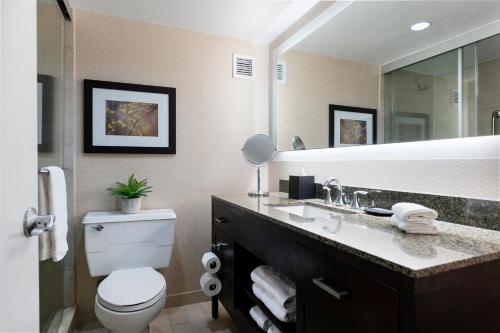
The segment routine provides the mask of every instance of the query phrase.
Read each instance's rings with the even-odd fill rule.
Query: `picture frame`
[[[329,147],[346,147],[360,145],[367,145],[376,144],[377,140],[377,111],[376,109],[329,104]]]
[[[112,153],[135,154],[176,154],[176,88],[166,87],[85,79],[84,84],[84,153]]]
[[[53,130],[53,107],[54,109],[53,100],[53,79],[51,75],[37,74],[37,134],[38,152],[50,152],[52,149],[52,144],[53,140],[52,136]]]
[[[407,142],[422,141],[429,140],[430,134],[430,123],[428,114],[407,112],[397,112],[394,114],[393,129],[393,134],[395,142]]]

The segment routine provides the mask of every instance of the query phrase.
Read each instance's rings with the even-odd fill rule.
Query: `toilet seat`
[[[114,271],[100,283],[97,293],[96,300],[104,307],[117,312],[130,312],[145,309],[157,303],[166,294],[166,284],[164,276],[150,267],[135,268]]]

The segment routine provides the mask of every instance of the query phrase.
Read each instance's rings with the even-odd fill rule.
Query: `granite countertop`
[[[213,196],[235,206],[255,214],[271,222],[350,253],[367,260],[411,277],[424,277],[493,260],[500,259],[500,232],[440,221],[436,221],[436,225],[440,231],[438,235],[423,235],[407,234],[392,225],[389,218],[372,216],[360,211],[347,208],[342,208],[345,212],[333,210],[330,218],[305,218],[275,209],[275,205],[299,205],[305,202],[312,206],[327,208],[320,199],[297,200],[289,199],[287,193],[272,193],[266,198],[252,198],[245,194]]]

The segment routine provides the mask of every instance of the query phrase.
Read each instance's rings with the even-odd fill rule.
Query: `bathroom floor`
[[[164,309],[150,325],[150,333],[239,333],[239,332],[226,311],[223,306],[219,304],[219,318],[215,321],[211,316],[211,302],[197,303],[183,306]],[[98,327],[94,324],[83,328],[74,332],[83,333],[106,333],[110,332],[100,325]]]
[[[222,305],[219,305],[219,318],[215,321],[211,316],[211,302],[202,302],[163,310],[160,314],[150,325],[150,333],[203,333],[207,332],[228,333],[238,333],[238,331],[228,314],[225,310]]]

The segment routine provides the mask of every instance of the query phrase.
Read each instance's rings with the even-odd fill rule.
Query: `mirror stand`
[[[260,187],[261,187],[260,184],[261,183],[260,178],[260,166],[257,166],[257,191],[252,191],[248,193],[248,196],[253,197],[267,197],[269,196],[269,192],[262,192],[261,194]]]

